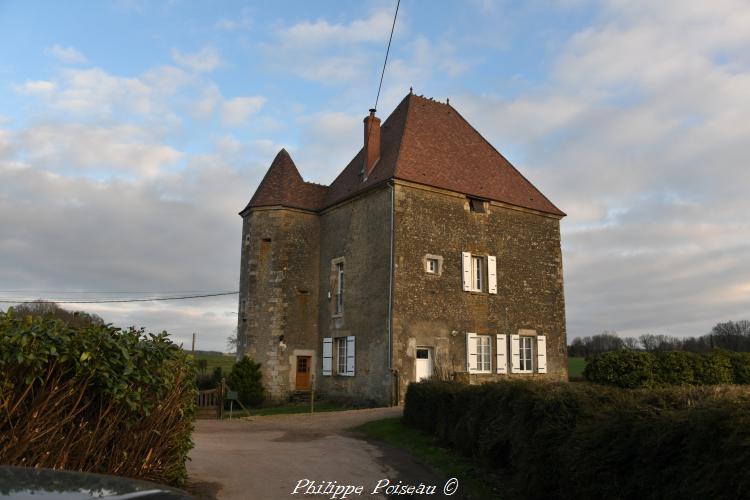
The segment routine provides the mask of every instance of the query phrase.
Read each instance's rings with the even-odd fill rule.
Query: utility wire
[[[58,293],[63,294],[116,294],[120,295],[143,294],[200,294],[223,293],[223,291],[209,290],[155,290],[145,291],[123,290],[54,290],[32,289],[11,289],[9,290],[0,290],[0,293],[22,293],[26,294],[31,293],[54,294]]]
[[[400,4],[400,0],[397,0],[397,4],[395,12],[386,53],[384,62],[377,93],[375,104],[374,108],[377,109],[378,104],[385,72],[389,53],[393,36],[394,31],[399,8]]]
[[[237,290],[234,292],[227,292],[207,294],[182,296],[164,297],[159,297],[132,299],[95,300],[48,300],[44,299],[30,300],[0,300],[0,303],[29,304],[50,302],[54,302],[60,304],[91,304],[145,302],[175,300],[181,300],[214,297],[240,294]]]
[[[388,43],[387,48],[376,97],[375,104],[371,111],[374,113],[377,109],[383,81],[394,31],[400,4],[400,0],[397,0],[397,5],[396,7]],[[369,143],[373,120],[368,120],[367,135],[365,145],[365,149]],[[367,173],[367,158],[368,154],[366,150],[363,150],[365,157],[361,175],[365,176]]]

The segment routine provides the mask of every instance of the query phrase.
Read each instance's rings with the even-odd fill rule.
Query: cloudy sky
[[[361,120],[374,100],[395,2],[190,2],[186,1],[32,2],[0,0],[0,299],[137,297],[237,290],[241,224],[239,215],[278,149],[286,146],[306,179],[328,184],[361,145]],[[458,110],[569,216],[562,222],[568,328],[570,338],[613,330],[625,335],[648,333],[703,335],[718,321],[750,318],[750,6],[747,0],[561,0],[444,2],[403,0],[379,108],[385,117],[409,90],[444,100],[447,96]],[[180,343],[198,332],[198,348],[223,350],[236,322],[237,298],[231,297],[188,301],[84,306],[112,323],[169,331]]]

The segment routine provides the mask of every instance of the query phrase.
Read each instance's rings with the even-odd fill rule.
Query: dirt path
[[[191,451],[188,469],[193,491],[203,491],[209,499],[214,493],[218,499],[306,499],[331,498],[331,494],[323,495],[312,494],[314,488],[323,483],[336,481],[337,485],[363,486],[361,494],[351,494],[346,498],[389,498],[382,489],[374,496],[372,492],[380,480],[389,480],[390,484],[437,485],[437,493],[423,498],[442,498],[443,487],[448,479],[401,450],[386,445],[364,440],[359,435],[346,430],[369,421],[400,416],[403,408],[396,407],[327,413],[254,417],[250,420],[198,420],[194,434],[195,448]],[[293,497],[294,488],[306,480],[316,482],[306,495],[305,488],[301,486]],[[391,498],[415,498],[408,495],[398,495]]]

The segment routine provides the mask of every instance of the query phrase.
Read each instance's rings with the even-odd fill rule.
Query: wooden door
[[[310,385],[311,361],[311,356],[297,356],[296,375],[296,390],[310,390]]]

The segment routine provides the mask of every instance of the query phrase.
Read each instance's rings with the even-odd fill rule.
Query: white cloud
[[[382,44],[388,40],[393,20],[393,11],[389,9],[382,9],[363,19],[355,19],[347,23],[332,23],[324,19],[313,21],[304,21],[276,30],[274,42],[264,47],[271,65],[285,72],[290,72],[309,80],[329,85],[337,85],[359,79],[375,78],[376,69],[371,63],[382,58]],[[399,32],[402,36],[406,29],[406,22],[402,14],[399,19]]]
[[[217,68],[223,64],[222,58],[216,49],[212,47],[203,47],[198,52],[190,53],[184,53],[178,49],[173,48],[171,54],[174,61],[180,65],[199,73],[210,72]]]
[[[67,47],[56,44],[45,49],[46,54],[55,58],[64,63],[74,64],[87,62],[87,58],[81,53],[73,47]]]
[[[236,19],[231,19],[223,18],[219,20],[214,24],[214,28],[220,30],[232,32],[233,31],[244,31],[249,30],[252,26],[252,19],[247,9],[243,9],[242,15]]]
[[[198,118],[207,119],[211,117],[222,102],[223,98],[218,88],[215,84],[210,84],[201,89],[200,92],[190,102],[188,106],[189,112],[194,116]]]
[[[29,128],[18,134],[17,144],[24,152],[25,161],[37,168],[75,175],[84,174],[89,171],[115,173],[138,177],[154,177],[164,168],[175,164],[182,157],[182,153],[169,146],[154,141],[153,131],[130,125],[108,126],[91,126],[79,124],[48,124]]]
[[[345,45],[362,42],[378,42],[388,39],[393,20],[393,12],[386,10],[382,10],[372,14],[368,19],[357,19],[347,24],[332,24],[322,19],[315,21],[304,21],[279,30],[277,35],[283,44],[303,48],[330,44],[339,45]]]
[[[250,116],[258,112],[266,101],[265,97],[255,96],[253,97],[239,97],[224,101],[221,111],[222,115],[222,122],[226,125],[231,126],[240,125],[246,121]]]
[[[17,92],[24,94],[33,94],[42,95],[49,94],[56,89],[56,83],[49,81],[40,80],[36,81],[28,81],[23,84],[19,85],[15,85],[14,88]]]

